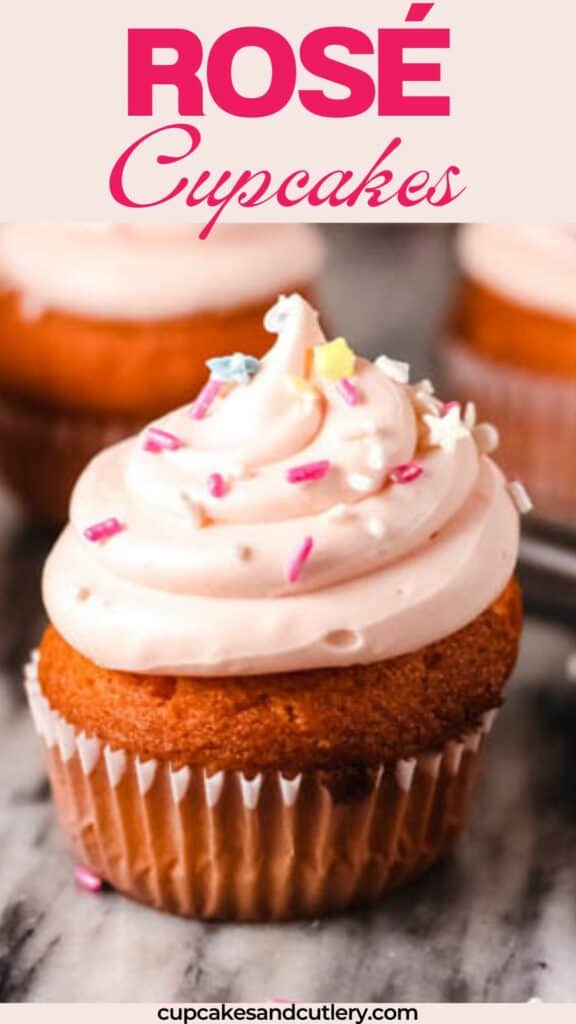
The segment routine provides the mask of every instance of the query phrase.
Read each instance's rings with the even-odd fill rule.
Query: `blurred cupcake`
[[[452,337],[442,350],[446,383],[455,397],[473,398],[482,416],[492,420],[502,432],[501,462],[508,472],[520,475],[529,487],[539,517],[576,526],[576,320],[576,230],[558,226],[471,225],[461,229],[458,252],[462,280],[452,323]]]
[[[518,545],[518,511],[500,470],[480,450],[455,406],[445,409],[425,384],[409,386],[406,366],[383,357],[374,364],[356,356],[342,337],[327,343],[311,307],[296,295],[278,303],[265,321],[280,337],[263,361],[233,358],[212,364],[212,377],[194,404],[157,421],[138,437],[103,452],[86,469],[74,490],[69,523],[45,566],[44,596],[51,623],[26,677],[35,722],[46,744],[54,797],[63,829],[81,866],[146,904],[187,915],[234,920],[264,920],[314,916],[374,900],[417,875],[451,849],[462,827],[476,766],[515,657],[521,622],[519,590],[513,577]]]
[[[310,294],[319,268],[320,246],[313,229],[302,225],[229,226],[220,228],[210,240],[200,242],[194,227],[157,227],[5,224],[0,230],[0,472],[32,513],[55,521],[64,521],[71,487],[82,467],[102,447],[141,428],[147,420],[191,399],[201,384],[205,359],[234,350],[261,353],[266,343],[261,317],[279,291],[298,287]]]

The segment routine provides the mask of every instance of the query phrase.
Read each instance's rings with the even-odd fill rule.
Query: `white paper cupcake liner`
[[[316,916],[374,900],[418,874],[451,849],[462,828],[477,762],[497,712],[485,713],[477,729],[437,752],[383,766],[368,773],[369,784],[358,794],[331,785],[330,772],[305,772],[291,778],[270,770],[251,777],[241,772],[221,771],[211,775],[196,765],[173,767],[164,761],[143,761],[126,750],[114,749],[73,727],[51,708],[39,685],[36,655],[25,670],[25,685],[36,728],[46,747],[48,769],[59,819],[76,858],[123,893],[152,906],[188,916],[233,920],[275,920]]]

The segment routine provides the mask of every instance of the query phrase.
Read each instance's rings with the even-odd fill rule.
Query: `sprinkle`
[[[386,526],[380,519],[373,517],[368,520],[367,527],[369,534],[377,539],[382,538],[386,532]]]
[[[413,482],[423,474],[424,470],[418,463],[413,461],[408,463],[400,465],[394,468],[389,475],[390,482],[396,484],[405,484]]]
[[[248,383],[251,377],[258,373],[261,364],[259,360],[252,356],[241,353],[236,353],[230,356],[218,357],[207,360],[206,364],[211,372],[211,378],[220,382],[243,384]]]
[[[292,483],[299,483],[319,480],[325,477],[330,469],[332,463],[328,460],[320,460],[287,469],[285,475],[287,482]]]
[[[447,415],[452,409],[457,409],[460,415],[460,409],[461,407],[459,401],[449,401],[451,402],[442,403],[440,409],[440,415],[443,416]]]
[[[183,443],[176,435],[154,427],[150,427],[147,431],[143,447],[145,451],[156,453],[166,450],[174,451],[180,449]]]
[[[467,436],[467,432],[460,419],[460,406],[456,402],[445,415],[437,416],[426,414],[423,418],[424,422],[428,428],[428,441],[431,446],[437,446],[448,452],[452,452],[458,439]]]
[[[423,379],[414,385],[415,392],[417,395],[421,393],[432,397],[435,393],[435,389],[433,384],[431,380],[427,379]]]
[[[225,496],[226,488],[225,482],[223,476],[219,473],[215,472],[208,477],[207,484],[208,490],[212,497],[219,499]]]
[[[408,384],[410,376],[410,363],[393,360],[384,354],[375,360],[376,367],[388,377],[394,381],[401,384]]]
[[[374,478],[368,475],[359,473],[350,473],[347,478],[347,482],[350,488],[358,492],[367,493],[375,489],[376,485]]]
[[[241,561],[249,561],[253,554],[253,549],[249,546],[244,544],[239,543],[234,546],[234,552],[237,559]]]
[[[74,869],[73,873],[75,881],[79,887],[87,891],[93,892],[97,892],[101,890],[103,886],[102,879],[86,867],[78,865]]]
[[[477,412],[475,402],[467,402],[465,408],[463,418],[463,422],[467,429],[471,431],[475,427],[477,418]]]
[[[222,381],[211,378],[204,387],[195,401],[189,410],[189,414],[193,419],[198,420],[204,419],[210,407],[222,388]]]
[[[325,514],[326,518],[331,521],[340,522],[352,517],[352,511],[346,504],[338,504],[328,509]]]
[[[83,531],[85,539],[93,543],[108,539],[121,532],[125,529],[124,525],[115,517],[111,517],[88,527]]]
[[[296,583],[300,576],[302,570],[312,551],[314,544],[312,536],[308,536],[303,539],[289,563],[287,571],[287,581],[291,584]]]
[[[348,405],[353,406],[357,405],[360,399],[360,396],[357,387],[348,379],[345,377],[338,381],[336,388],[338,392]]]
[[[487,423],[477,425],[473,430],[473,437],[481,454],[488,454],[494,451],[498,448],[500,439],[498,430],[494,425]]]
[[[91,590],[86,586],[81,585],[77,585],[74,589],[74,598],[79,602],[85,602],[90,598],[91,594]]]
[[[529,513],[533,508],[533,503],[524,485],[519,481],[513,481],[508,484],[508,491],[519,513],[522,515]]]
[[[313,347],[314,371],[321,377],[336,381],[351,377],[354,372],[356,358],[355,354],[344,338],[340,337],[332,341]]]

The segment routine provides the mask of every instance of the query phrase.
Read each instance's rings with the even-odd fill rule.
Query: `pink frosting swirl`
[[[52,621],[70,643],[101,666],[141,672],[204,675],[246,674],[375,661],[413,650],[458,629],[484,610],[503,588],[514,570],[518,544],[518,517],[501,474],[489,459],[479,454],[474,439],[455,413],[443,417],[440,405],[423,390],[398,382],[386,367],[355,358],[352,404],[337,381],[322,375],[312,356],[326,343],[312,308],[297,295],[280,301],[268,317],[268,326],[279,330],[278,340],[249,382],[222,387],[202,419],[193,418],[188,407],[156,421],[152,431],[99,454],[79,479],[71,505],[71,521],[48,559],[44,581],[45,602]],[[124,527],[97,544],[86,541],[85,529],[112,516]],[[303,543],[306,556],[296,574],[288,570]],[[395,468],[415,463],[418,472],[396,473]],[[147,443],[150,436],[163,439],[166,447]]]

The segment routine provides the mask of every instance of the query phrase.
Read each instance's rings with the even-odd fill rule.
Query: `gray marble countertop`
[[[525,1001],[537,995],[545,1001],[576,1001],[576,785],[572,773],[576,766],[576,684],[566,676],[566,660],[576,646],[576,630],[534,612],[528,618],[519,665],[490,742],[490,756],[478,788],[470,829],[454,856],[417,883],[372,910],[313,923],[260,926],[205,925],[177,919],[143,908],[113,893],[88,895],[75,888],[68,858],[55,827],[39,749],[21,690],[21,666],[43,627],[38,587],[41,565],[52,537],[23,522],[0,494],[0,1001],[166,1001],[265,1000],[275,997],[307,1001]],[[354,308],[329,277],[325,295],[334,318],[361,337],[364,347],[411,353],[425,365],[425,356],[411,351],[412,332],[432,331],[430,316],[440,315],[439,284],[446,281],[446,238],[433,230],[424,240],[415,233],[402,242],[403,268],[396,264],[394,233],[387,246],[379,299],[361,269],[372,264],[383,236],[358,234],[347,245],[341,266],[351,266],[359,283]],[[424,277],[412,269],[424,258],[429,271]],[[422,301],[416,313],[413,298],[416,284]],[[386,314],[376,327],[375,308]]]

